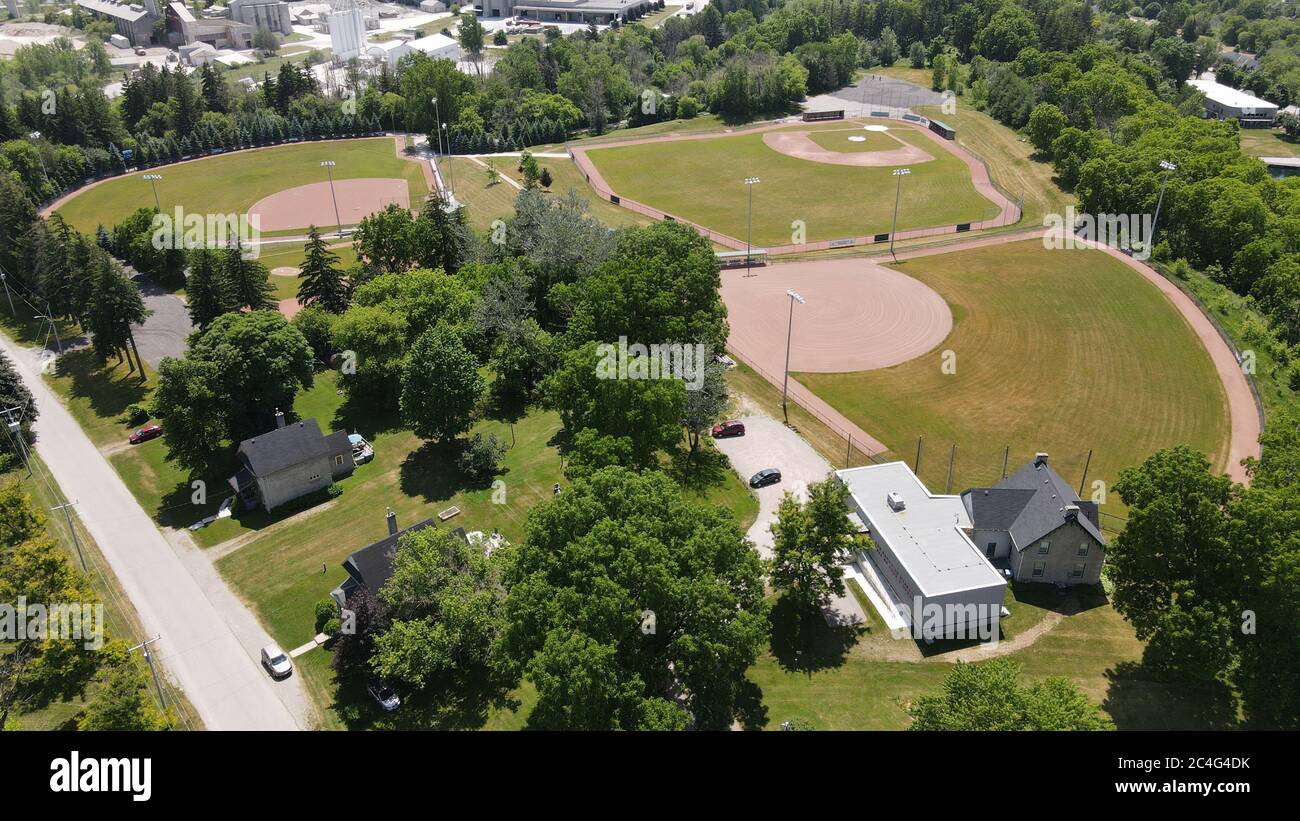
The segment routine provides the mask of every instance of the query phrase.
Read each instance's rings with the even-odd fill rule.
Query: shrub
[[[151,412],[149,408],[140,404],[132,404],[126,408],[124,416],[127,426],[137,426],[142,424],[147,421],[151,416]]]
[[[458,459],[458,467],[463,474],[472,479],[483,479],[498,473],[500,462],[508,448],[493,434],[484,437],[480,434],[476,434],[467,441],[463,450]]]
[[[332,598],[327,598],[316,603],[314,610],[315,619],[314,620],[315,628],[317,632],[330,632],[323,629],[329,621],[337,619],[338,608],[335,602]]]
[[[319,628],[319,632],[325,633],[327,636],[335,637],[339,636],[341,632],[341,623],[337,616],[329,619]]]
[[[677,102],[677,114],[680,119],[691,119],[698,115],[700,106],[698,102],[694,97],[688,96],[683,96]]]

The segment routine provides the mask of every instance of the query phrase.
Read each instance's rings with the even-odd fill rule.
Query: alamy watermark
[[[911,627],[910,637],[916,640],[975,640],[995,645],[999,639],[1000,604],[978,603],[945,603],[925,602],[921,596],[914,596],[911,605],[900,603],[897,609]],[[892,632],[894,638],[901,639],[909,634],[903,629],[897,629]]]
[[[596,366],[597,379],[643,380],[676,379],[684,381],[687,390],[699,391],[703,386],[709,353],[708,346],[702,343],[656,343],[648,345],[637,343],[629,344],[626,336],[620,336],[617,343],[602,343],[597,346],[597,354],[600,358]]]
[[[260,214],[229,214],[185,212],[181,206],[176,206],[173,214],[158,213],[152,218],[152,246],[157,250],[225,249],[237,244],[242,258],[248,260],[256,259],[260,254]]]
[[[100,650],[104,644],[104,616],[102,603],[69,602],[43,603],[28,603],[26,597],[20,595],[15,602],[0,602],[0,641],[9,642],[24,640],[64,640],[81,641],[85,650]]]
[[[1088,248],[1094,245],[1101,245],[1123,251],[1136,259],[1145,260],[1150,256],[1154,222],[1152,214],[1078,214],[1072,206],[1068,206],[1064,214],[1049,213],[1044,216],[1043,224],[1046,229],[1043,238],[1044,247],[1050,250]]]

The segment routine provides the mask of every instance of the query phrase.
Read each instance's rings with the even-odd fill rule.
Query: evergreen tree
[[[297,299],[300,305],[316,304],[330,313],[341,313],[348,308],[348,286],[338,265],[338,256],[328,249],[314,224],[309,230],[309,239],[305,246],[306,256],[300,268],[300,282]]]
[[[274,299],[274,288],[269,281],[269,274],[265,266],[253,259],[246,259],[242,245],[236,241],[224,253],[222,276],[225,289],[226,305],[228,309],[238,309],[246,306],[251,310],[275,310],[278,302]]]
[[[186,292],[191,320],[200,330],[205,330],[214,319],[228,310],[227,293],[222,262],[217,253],[211,250],[200,248],[190,252],[188,273],[186,283]]]

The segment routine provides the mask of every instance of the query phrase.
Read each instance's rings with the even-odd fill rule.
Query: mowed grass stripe
[[[805,222],[807,242],[889,232],[896,194],[892,167],[855,167],[808,161],[781,154],[764,144],[761,132],[702,140],[660,142],[590,150],[587,154],[616,193],[737,238],[746,237],[747,199],[746,177],[757,176],[763,181],[754,188],[753,235],[756,245],[779,245],[791,242],[793,220]],[[965,164],[920,134],[894,127],[891,133],[933,155],[935,160],[911,166],[911,174],[903,181],[898,219],[898,230],[971,222],[995,217],[999,209],[975,190]],[[825,130],[802,125],[799,130]]]
[[[319,164],[325,159],[337,162],[332,174],[336,180],[359,178],[399,178],[407,181],[413,208],[419,205],[428,190],[420,163],[398,157],[391,136],[361,139],[298,143],[233,153],[152,169],[164,178],[156,184],[163,213],[171,213],[176,205],[197,213],[243,214],[257,201],[279,191],[329,179]],[[149,183],[138,173],[108,180],[84,191],[56,210],[77,229],[90,234],[99,224],[109,228],[137,209],[155,205]]]
[[[1181,316],[1151,284],[1123,264],[1099,252],[1087,250],[1047,250],[1034,240],[907,260],[896,267],[934,288],[953,307],[954,331],[937,349],[908,363],[876,371],[832,374],[798,373],[797,379],[911,462],[919,434],[925,437],[920,474],[933,490],[944,490],[951,444],[958,444],[952,491],[998,480],[1004,446],[1010,445],[1012,467],[1041,450],[1053,453],[1053,464],[1071,483],[1080,480],[1087,449],[1095,449],[1087,479],[1114,483],[1120,468],[1135,464],[1158,449],[1182,443],[1206,452],[1219,470],[1225,468],[1229,424],[1225,394],[1206,351]],[[941,368],[945,350],[955,354],[956,373],[946,375]],[[1105,509],[1121,513],[1112,493]]]

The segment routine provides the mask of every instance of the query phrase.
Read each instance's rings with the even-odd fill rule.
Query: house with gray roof
[[[240,468],[229,480],[244,507],[269,511],[303,496],[326,488],[355,469],[352,446],[346,431],[337,431],[323,436],[316,419],[310,418],[286,425],[283,413],[276,411],[277,428],[265,434],[241,441],[237,452]]]
[[[330,594],[340,608],[345,607],[349,598],[363,588],[376,595],[393,575],[395,554],[402,536],[437,526],[432,518],[427,518],[406,528],[399,529],[395,512],[388,508],[386,514],[387,536],[349,555],[342,565],[349,576]],[[463,541],[468,541],[465,531],[459,527],[449,531],[450,535]]]
[[[970,521],[971,540],[982,549],[989,560],[1008,567],[1016,581],[1073,585],[1098,583],[1105,556],[1106,540],[1099,527],[1099,512],[1096,503],[1081,500],[1070,486],[1048,463],[1048,453],[1038,453],[1033,460],[995,486],[971,488],[960,495]]]

